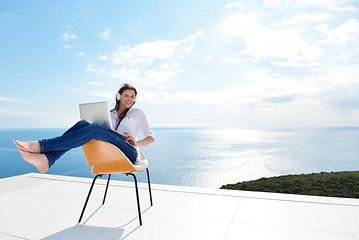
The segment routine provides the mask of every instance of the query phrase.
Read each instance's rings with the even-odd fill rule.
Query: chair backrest
[[[134,165],[125,155],[122,151],[115,146],[107,142],[99,140],[94,139],[82,146],[83,150],[88,166],[92,166],[92,174],[104,174],[121,173],[140,172],[144,170],[148,167],[148,162],[143,153],[139,151],[140,156],[140,161]]]

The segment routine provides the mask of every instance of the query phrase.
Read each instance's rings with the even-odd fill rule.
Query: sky
[[[0,3],[0,128],[67,128],[79,120],[79,103],[109,101],[110,108],[114,108],[116,92],[124,82],[134,85],[139,92],[135,107],[143,108],[151,127],[257,128],[325,127],[359,126],[359,2],[348,0],[265,0],[261,1],[195,0],[170,1],[164,0],[106,0],[102,1],[38,0],[5,0]]]

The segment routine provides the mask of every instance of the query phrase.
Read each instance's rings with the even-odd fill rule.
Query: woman
[[[144,146],[154,142],[155,140],[152,130],[149,126],[144,112],[140,109],[132,107],[135,102],[137,94],[136,88],[128,84],[124,84],[120,89],[116,95],[116,107],[110,111],[113,129],[128,137],[124,140],[100,124],[94,123],[91,124],[83,120],[78,122],[61,136],[55,138],[24,142],[13,139],[18,149],[24,160],[34,165],[40,172],[45,173],[54,163],[58,159],[65,153],[73,148],[79,147],[94,139],[105,141],[117,146],[128,158],[132,163],[136,162],[138,155],[137,146]],[[136,141],[140,129],[144,137],[142,140]]]

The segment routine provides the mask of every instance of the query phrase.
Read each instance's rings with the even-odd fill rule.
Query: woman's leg
[[[77,130],[87,126],[91,124],[90,123],[84,120],[81,120],[79,121],[73,126],[64,133],[63,135],[65,135],[69,133]]]
[[[53,156],[51,156],[51,153],[56,152],[60,152],[67,151],[73,148],[79,147],[94,139],[105,141],[113,144],[123,151],[126,156],[133,162],[135,162],[137,158],[137,150],[132,146],[113,133],[108,129],[97,123],[93,123],[81,128],[68,132],[60,137],[56,137],[51,139],[44,139],[39,141],[41,152],[45,154],[49,158],[49,161],[51,164],[58,159],[53,159]]]
[[[64,150],[66,151],[55,151],[45,152],[44,154],[47,158],[49,162],[49,167],[51,167],[57,159],[58,159],[65,154],[68,150]],[[86,121],[82,120],[78,122],[64,133],[62,136],[66,135],[67,134],[82,128],[88,126],[89,124],[91,124]]]
[[[62,136],[56,137],[49,139],[45,139],[39,140],[39,142],[41,153],[56,151],[67,151],[73,148],[79,147],[85,144],[98,136],[107,134],[112,133],[108,129],[97,123],[93,123],[81,128],[68,132]]]
[[[19,142],[24,146],[29,148],[29,153],[33,153],[32,160],[36,158],[43,158],[44,155],[47,158],[49,167],[58,159],[65,153],[71,149],[81,146],[85,144],[93,139],[96,139],[108,142],[116,146],[128,157],[130,161],[134,163],[137,158],[137,150],[132,146],[112,132],[108,129],[99,124],[95,123],[91,124],[85,121],[80,121],[62,135],[62,136],[49,139],[44,139],[36,142],[40,150],[36,153],[33,152],[29,144],[25,145],[30,142]],[[32,163],[26,159],[30,159],[29,154],[28,153],[25,160]],[[43,154],[37,154],[41,152]],[[22,153],[22,154],[24,158],[24,154]]]
[[[41,151],[40,146],[38,141],[29,141],[25,142],[19,141],[14,139],[13,141],[20,150],[33,153],[40,153]],[[74,131],[75,131],[81,128],[88,126],[89,124],[91,124],[86,121],[82,120],[78,122],[64,133],[62,136]],[[62,155],[64,154],[63,152]]]
[[[40,153],[40,148],[39,141],[35,141],[23,142],[16,140],[14,140],[14,142],[17,146],[24,160],[32,164],[41,172],[45,172],[49,169],[48,168],[52,166],[54,162],[67,152],[68,151],[60,151],[48,152],[41,154]],[[72,132],[89,125],[90,124],[86,121],[82,120],[78,122],[64,133],[63,135],[65,135],[71,132]]]

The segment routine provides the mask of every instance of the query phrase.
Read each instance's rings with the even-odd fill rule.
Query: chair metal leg
[[[153,206],[152,198],[151,187],[150,181],[149,172],[148,168],[146,168],[147,176],[149,190],[150,200],[151,206]]]
[[[139,219],[140,225],[142,225],[142,221],[141,214],[140,205],[139,198],[138,189],[137,180],[135,175],[131,173],[126,173],[126,176],[131,175],[132,175],[134,179],[136,192],[137,202],[138,209]]]
[[[110,180],[111,174],[109,174],[107,183],[105,192],[103,200],[103,203],[102,203],[104,206],[105,202],[106,197],[109,184]]]
[[[81,214],[78,222],[79,223],[81,222],[82,218],[88,202],[90,196],[95,182],[98,177],[102,177],[102,175],[100,174],[98,175],[96,175],[93,180],[88,194],[86,200]]]
[[[137,179],[135,175],[131,173],[126,173],[126,176],[130,175],[134,178],[135,186],[136,193],[137,203],[139,218],[140,225],[142,225],[142,220],[140,207],[139,194],[138,188]],[[84,205],[78,222],[79,224],[81,221],[91,194],[93,189],[93,187],[97,178],[103,176],[103,174],[99,174],[95,176],[93,180],[88,194]],[[153,206],[151,189],[149,172],[148,168],[146,169],[147,175],[148,184],[149,188],[149,191],[151,206]],[[104,205],[107,194],[108,189],[110,180],[111,174],[109,174],[104,195],[103,202],[102,204]]]

